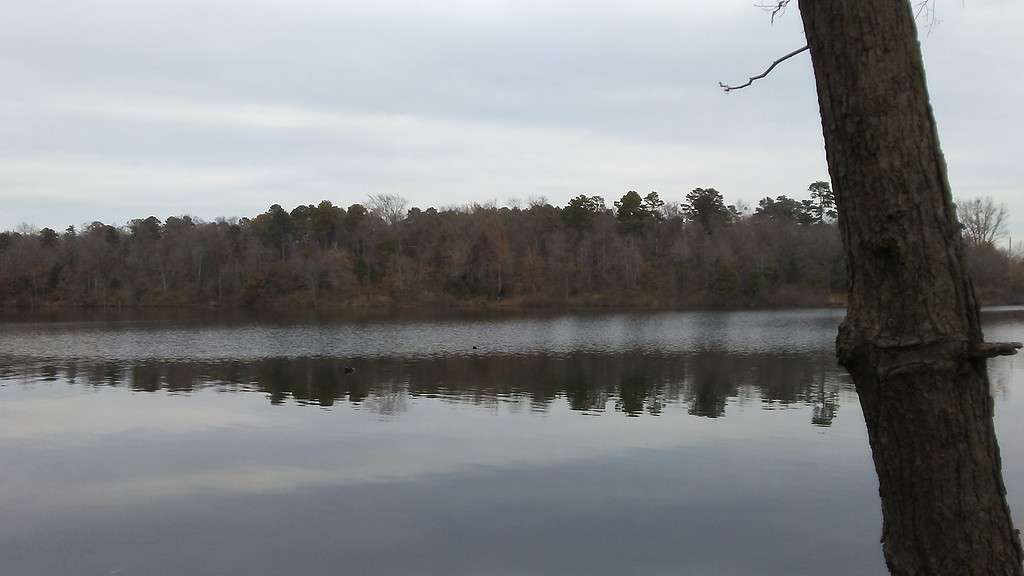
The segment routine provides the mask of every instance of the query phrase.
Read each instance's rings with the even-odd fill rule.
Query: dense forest
[[[382,308],[431,305],[485,307],[744,307],[840,305],[843,301],[846,270],[829,183],[814,182],[803,200],[786,196],[762,199],[753,210],[726,204],[715,188],[696,188],[679,202],[663,201],[655,191],[643,196],[630,190],[609,208],[600,196],[578,196],[560,208],[538,199],[524,206],[475,205],[441,210],[410,208],[400,196],[379,195],[345,208],[327,201],[286,210],[277,204],[256,217],[205,222],[189,216],[134,219],[123,227],[96,222],[60,232],[47,228],[0,233],[0,304],[6,307],[82,306],[87,307],[180,306]],[[1017,302],[1024,286],[1024,261],[1007,250],[997,248],[1006,220],[1005,208],[985,199],[960,205],[969,257],[980,296],[985,303]]]

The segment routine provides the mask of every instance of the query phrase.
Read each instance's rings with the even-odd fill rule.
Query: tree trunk
[[[977,305],[964,260],[962,243],[930,103],[912,10],[907,0],[798,0],[815,73],[828,164],[839,207],[839,224],[848,260],[849,308],[837,340],[838,361],[850,371],[860,397],[878,478],[883,514],[883,552],[890,572],[897,575],[1021,574],[1022,551],[1005,498]]]

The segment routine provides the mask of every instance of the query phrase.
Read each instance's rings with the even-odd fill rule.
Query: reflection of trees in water
[[[399,414],[407,410],[408,387],[405,383],[390,381],[383,381],[377,383],[374,388],[373,393],[364,399],[364,403],[369,410],[375,413],[388,416]]]
[[[1013,357],[1006,357],[989,360],[988,364],[991,391],[991,395],[1005,401],[1009,396],[1009,384],[1012,380]]]
[[[572,411],[606,412],[610,402],[615,410],[631,416],[661,414],[668,404],[684,405],[690,414],[709,418],[724,416],[728,403],[758,401],[767,410],[795,405],[813,406],[812,424],[829,426],[838,411],[840,387],[848,386],[843,378],[827,377],[837,372],[831,354],[769,355],[702,352],[685,354],[616,354],[576,353],[562,356],[526,355],[383,359],[271,358],[248,361],[151,361],[123,362],[76,360],[46,362],[38,359],[0,358],[0,372],[6,378],[60,379],[90,386],[126,385],[137,391],[186,393],[204,387],[263,392],[273,404],[292,402],[330,407],[343,401],[380,414],[397,414],[408,410],[408,397],[424,397],[496,408],[546,410],[563,400]]]
[[[565,395],[570,408],[577,411],[603,411],[608,401],[610,394],[614,394],[614,390],[609,390],[596,385],[586,371],[577,362],[567,371],[564,386]]]
[[[60,374],[56,367],[51,365],[46,365],[40,368],[39,376],[42,381],[50,382],[58,380]]]
[[[827,387],[825,379],[823,374],[817,387],[813,405],[813,409],[812,424],[819,426],[830,426],[837,415],[839,407],[839,390],[835,387]]]
[[[687,396],[688,412],[693,415],[714,418],[724,415],[728,398],[736,396],[739,383],[738,379],[741,375],[737,371],[737,366],[721,355],[709,354],[701,361],[691,363],[688,379]]]
[[[652,415],[660,415],[664,404],[664,386],[654,381],[641,372],[622,374],[617,392],[616,409],[630,416],[638,416],[645,411]]]

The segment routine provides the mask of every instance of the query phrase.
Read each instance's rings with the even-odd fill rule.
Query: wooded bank
[[[560,208],[539,200],[522,207],[474,206],[445,210],[410,208],[397,196],[377,196],[344,209],[327,201],[288,210],[276,205],[257,217],[204,222],[188,216],[136,219],[121,227],[97,222],[59,232],[49,229],[0,233],[0,305],[7,308],[78,307],[150,307],[154,306],[366,309],[436,307],[515,309],[524,308],[722,308],[837,306],[845,305],[846,267],[827,182],[812,184],[809,199],[801,201],[784,196],[766,198],[746,212],[725,204],[717,190],[697,188],[680,203],[664,202],[655,194],[627,193],[609,209],[602,198],[579,196]],[[1024,292],[1024,264],[989,241],[971,246],[969,257],[983,303],[1016,303]]]

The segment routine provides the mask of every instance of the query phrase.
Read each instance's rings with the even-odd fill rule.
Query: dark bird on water
[[[344,373],[347,374],[351,374],[355,372],[355,371],[354,367],[350,366],[345,366],[344,369]]]

